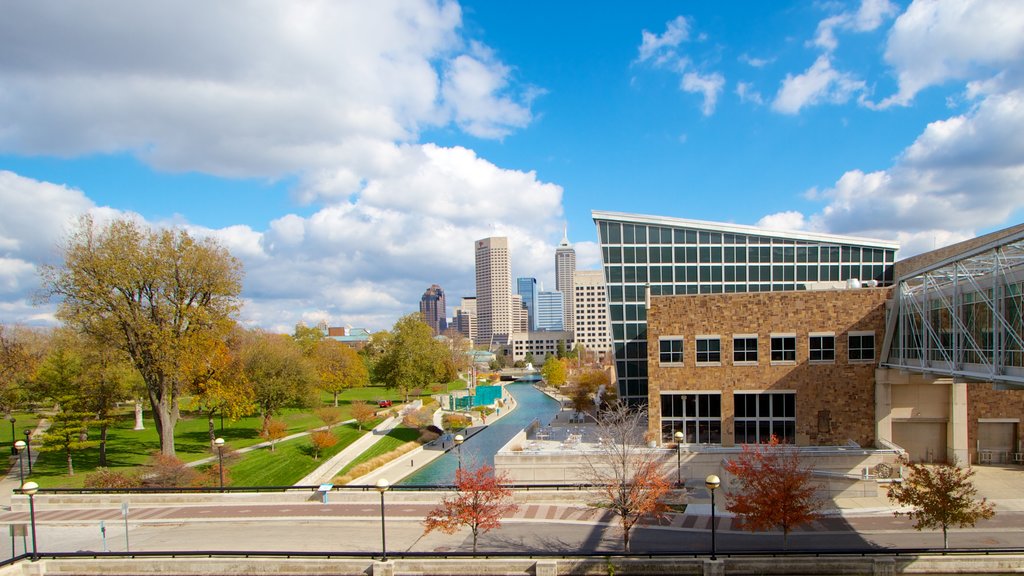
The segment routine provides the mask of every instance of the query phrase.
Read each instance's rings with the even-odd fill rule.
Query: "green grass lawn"
[[[280,486],[293,484],[314,470],[326,460],[334,456],[366,432],[359,432],[354,425],[335,426],[332,431],[339,440],[335,446],[321,451],[320,460],[314,460],[312,446],[308,436],[278,443],[273,452],[268,448],[263,448],[244,454],[238,462],[227,466],[230,471],[230,484],[234,486]]]
[[[39,418],[34,414],[26,413],[12,413],[15,418],[14,427],[14,441],[21,440],[25,440],[24,430],[29,429],[35,429]],[[11,434],[11,423],[5,418],[0,424],[0,453],[10,454],[12,445]]]
[[[357,465],[394,450],[406,443],[417,440],[420,435],[419,430],[400,426],[390,431],[386,436],[354,459],[340,471],[335,476],[342,476]]]

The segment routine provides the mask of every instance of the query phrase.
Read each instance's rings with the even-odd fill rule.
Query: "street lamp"
[[[26,448],[27,444],[23,441],[19,440],[13,444],[14,452],[18,455],[19,469],[19,473],[20,483],[24,485],[24,469],[23,462],[21,454],[22,450]]]
[[[681,475],[681,447],[684,437],[683,431],[675,431],[674,438],[676,443],[677,457],[677,487],[682,486]]]
[[[25,429],[24,431],[27,454],[28,465],[29,473],[32,474],[31,444],[31,439],[32,429]]]
[[[17,450],[14,445],[16,440],[16,432],[15,428],[16,416],[10,415],[8,419],[11,425],[12,446],[11,453],[13,455],[17,454]]]
[[[218,450],[219,464],[220,486],[220,490],[223,494],[224,488],[224,478],[223,455],[223,446],[225,442],[223,438],[217,437],[214,442]]]
[[[457,447],[458,457],[458,467],[460,471],[462,468],[462,461],[461,446],[465,439],[461,434],[455,436],[454,441]]]
[[[36,532],[34,510],[34,496],[38,490],[38,484],[34,482],[30,481],[22,485],[22,493],[28,495],[30,500],[30,519],[32,536],[33,548],[31,559],[35,562],[38,558],[38,554],[36,538]]]
[[[384,494],[389,488],[390,485],[388,480],[384,478],[380,478],[376,484],[376,489],[379,491],[381,500],[381,524],[382,546],[382,553],[381,562],[387,562],[385,520]]]
[[[711,494],[711,528],[712,532],[711,549],[711,560],[716,560],[716,525],[715,502],[715,490],[720,487],[721,481],[717,475],[712,474],[706,477],[705,481],[705,485]]]

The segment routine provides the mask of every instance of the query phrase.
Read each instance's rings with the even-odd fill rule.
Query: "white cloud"
[[[685,92],[698,93],[703,95],[702,113],[706,116],[711,116],[714,112],[718,96],[724,86],[725,81],[723,76],[718,73],[714,73],[704,76],[696,72],[689,72],[683,75],[681,83],[681,87]]]
[[[739,97],[741,102],[750,102],[757,105],[763,105],[763,98],[759,91],[753,88],[753,84],[741,81],[737,83],[735,92]]]
[[[656,63],[661,64],[675,56],[675,48],[685,41],[689,41],[689,30],[690,26],[685,17],[678,16],[666,24],[666,31],[660,35],[650,32],[646,29],[642,31],[642,42],[638,52],[638,62],[644,62],[654,58]]]
[[[803,214],[797,211],[785,211],[764,216],[756,224],[756,226],[775,230],[794,231],[805,230],[807,225]]]
[[[739,61],[747,64],[755,68],[762,68],[775,61],[774,59],[760,58],[752,57],[747,54],[748,53],[744,53],[739,56]]]
[[[845,12],[826,18],[819,22],[813,44],[830,53],[838,47],[838,41],[835,34],[836,29],[864,32],[875,30],[887,20],[898,12],[897,7],[888,0],[863,0],[857,12]]]
[[[820,55],[808,70],[796,76],[787,74],[772,104],[775,111],[787,114],[797,114],[803,107],[824,103],[842,104],[846,102],[856,93],[865,91],[865,83],[849,73],[839,72],[832,67],[829,55]]]
[[[956,2],[923,1],[917,0],[893,24],[885,51],[885,59],[895,70],[899,84],[898,92],[878,104],[882,108],[894,105],[908,105],[918,92],[930,86],[939,85],[951,80],[976,79],[993,74],[1001,68],[1008,69],[1019,87],[1024,59],[1024,13],[1018,0],[965,0]]]
[[[500,138],[510,133],[512,129],[527,126],[531,120],[528,100],[537,94],[532,91],[524,96],[523,102],[518,102],[505,95],[509,83],[510,69],[496,60],[491,51],[476,44],[475,55],[462,54],[453,60],[446,71],[442,95],[452,109],[455,122],[467,133],[482,138]]]

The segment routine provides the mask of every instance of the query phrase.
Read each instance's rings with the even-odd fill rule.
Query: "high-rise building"
[[[574,278],[576,270],[576,252],[569,243],[566,229],[562,240],[555,252],[555,272],[556,290],[562,293],[563,301],[563,326],[565,331],[572,332],[574,328],[573,316],[575,311],[574,302],[575,283]]]
[[[620,398],[635,403],[646,403],[648,396],[647,296],[802,290],[836,283],[842,286],[848,281],[874,281],[883,285],[891,284],[897,242],[804,232],[788,232],[756,227],[655,216],[593,211],[592,215],[598,229],[608,293],[610,321]]]
[[[459,306],[454,309],[453,316],[453,322],[456,329],[471,341],[476,342],[477,328],[476,320],[477,314],[476,297],[463,297]]]
[[[512,288],[511,267],[507,237],[491,237],[476,241],[475,247],[477,315],[477,335],[476,344],[490,346],[494,335],[506,335],[513,331]]]
[[[426,290],[421,298],[420,305],[420,311],[425,323],[431,327],[435,335],[443,333],[447,328],[446,304],[444,291],[439,285],[433,284]]]
[[[538,330],[563,331],[564,313],[563,309],[564,299],[561,293],[557,291],[538,291],[537,310]]]
[[[529,322],[528,310],[525,305],[522,296],[518,294],[514,294],[512,297],[512,310],[513,314],[512,325],[513,327],[512,332],[527,331],[529,330],[528,326]]]
[[[575,272],[575,340],[577,347],[596,355],[597,359],[603,360],[612,347],[607,309],[607,293],[603,270],[580,270]]]
[[[528,312],[529,321],[528,322],[528,330],[537,330],[536,315],[536,304],[538,289],[537,280],[534,278],[521,277],[516,280],[517,293],[522,297],[522,301]]]

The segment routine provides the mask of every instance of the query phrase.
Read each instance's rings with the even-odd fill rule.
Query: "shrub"
[[[156,452],[152,457],[150,463],[142,475],[141,482],[144,487],[182,487],[195,485],[198,480],[199,472],[193,468],[189,467],[182,461],[176,457]]]
[[[84,481],[84,487],[89,488],[107,488],[111,489],[136,488],[141,486],[142,482],[136,475],[120,471],[113,471],[101,466],[96,471],[86,475]]]

